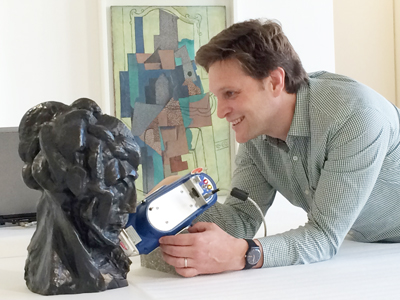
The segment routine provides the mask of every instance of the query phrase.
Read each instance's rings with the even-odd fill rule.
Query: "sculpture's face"
[[[119,244],[119,236],[121,229],[125,228],[129,216],[129,212],[133,211],[136,205],[136,191],[134,183],[135,178],[133,176],[129,176],[120,181],[115,188],[118,191],[112,201],[110,209],[108,216],[108,220],[105,230],[106,237],[116,245]]]
[[[109,188],[106,193],[99,194],[93,198],[89,206],[83,215],[87,225],[90,229],[89,236],[93,240],[98,244],[102,245],[117,246],[119,245],[119,235],[121,231],[125,226],[129,217],[129,212],[133,212],[136,204],[136,191],[134,182],[136,178],[133,176],[128,176],[123,179],[118,180],[116,184]]]

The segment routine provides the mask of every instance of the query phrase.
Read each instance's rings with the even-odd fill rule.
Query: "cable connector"
[[[230,195],[240,200],[245,201],[247,200],[253,204],[260,214],[261,217],[263,222],[264,228],[264,236],[267,236],[267,227],[265,217],[262,211],[259,206],[254,200],[249,197],[249,193],[242,190],[238,188],[234,187],[235,188],[232,188]]]
[[[204,198],[207,199],[216,193],[220,191],[219,188],[217,188],[208,193],[204,195]]]
[[[238,188],[234,187],[233,189],[232,187],[231,196],[232,196],[239,199],[243,201],[246,201],[248,199],[249,193],[242,190]]]
[[[215,189],[210,192],[213,194],[214,194],[220,191],[220,189],[218,188]]]

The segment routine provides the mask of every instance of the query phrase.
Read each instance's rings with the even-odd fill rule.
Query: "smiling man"
[[[305,210],[308,215],[308,222],[303,226],[285,233],[252,240],[262,221],[256,209],[252,204],[229,197],[225,203],[215,205],[198,218],[197,223],[189,229],[189,234],[161,238],[160,243],[165,261],[174,266],[181,275],[186,276],[252,268],[284,266],[317,262],[329,259],[335,255],[346,236],[360,242],[400,242],[400,111],[383,97],[371,89],[347,77],[326,72],[306,73],[298,56],[277,22],[253,20],[233,25],[216,36],[196,53],[196,62],[209,72],[210,89],[218,98],[218,116],[230,122],[240,146],[236,159],[236,167],[232,180],[232,186],[249,192],[249,196],[256,201],[265,214],[272,204],[277,190],[293,204]],[[261,252],[260,258],[253,253]]]

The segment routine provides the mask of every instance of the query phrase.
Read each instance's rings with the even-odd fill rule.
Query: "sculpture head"
[[[110,276],[125,279],[130,260],[119,249],[119,234],[128,221],[128,213],[135,211],[136,197],[135,181],[140,158],[139,149],[130,131],[120,120],[102,113],[98,105],[92,100],[83,98],[77,100],[70,106],[57,102],[47,102],[37,105],[26,113],[20,122],[19,133],[20,137],[19,154],[25,165],[23,169],[23,179],[29,187],[43,191],[43,196],[38,207],[38,227],[35,234],[47,239],[49,232],[41,227],[53,225],[51,236],[55,241],[52,250],[66,267],[72,263],[62,261],[61,256],[81,260],[81,258],[73,257],[74,249],[69,249],[68,244],[77,244],[96,256],[86,257],[99,271],[100,285],[97,281],[94,284],[99,290],[116,287],[107,285],[107,280],[101,283],[104,272],[102,265],[106,259],[120,259],[113,264],[122,266],[120,274],[113,269]],[[38,275],[29,272],[29,263],[38,264],[34,260],[42,255],[33,252],[33,246],[27,261],[25,277],[29,288],[30,274],[34,277]],[[84,280],[85,269],[76,274],[75,281]],[[40,293],[49,293],[43,287],[36,288],[34,283],[31,289]],[[92,291],[92,287],[86,290],[84,286],[78,292],[71,289],[68,293]],[[71,275],[76,269],[72,268],[67,272]],[[50,293],[65,293],[61,290]],[[87,275],[92,276],[93,269]],[[35,242],[35,235],[30,244]],[[55,261],[48,261],[51,265]],[[106,271],[110,271],[109,265]]]

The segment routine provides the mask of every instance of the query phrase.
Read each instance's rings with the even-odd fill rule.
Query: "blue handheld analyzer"
[[[210,207],[217,201],[217,188],[215,183],[210,176],[202,172],[202,168],[198,168],[174,182],[168,185],[163,186],[147,197],[137,206],[135,213],[130,214],[126,227],[120,234],[120,244],[125,253],[130,256],[149,253],[159,246],[159,240],[162,236],[169,235],[174,235],[191,225],[192,221]]]

